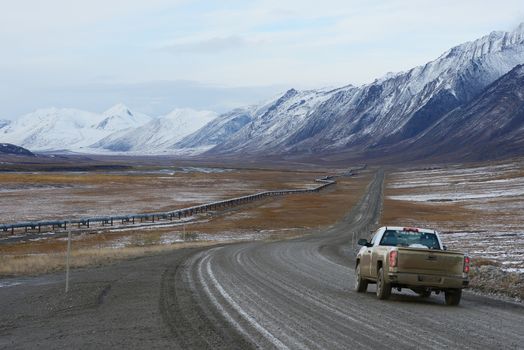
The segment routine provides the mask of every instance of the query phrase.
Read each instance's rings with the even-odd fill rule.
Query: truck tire
[[[445,299],[446,305],[453,306],[455,306],[459,304],[461,299],[462,290],[460,289],[450,289],[445,291]]]
[[[376,294],[378,299],[385,300],[389,298],[391,294],[391,286],[390,284],[385,282],[385,278],[383,268],[380,268],[378,272],[377,281]]]
[[[359,293],[363,293],[367,291],[368,283],[369,282],[361,277],[360,268],[360,264],[358,264],[355,270],[355,290]]]

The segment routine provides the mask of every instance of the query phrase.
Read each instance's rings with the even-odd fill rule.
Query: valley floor
[[[164,211],[267,190],[305,188],[313,186],[313,179],[325,175],[325,171],[295,171],[193,168],[174,169],[164,168],[137,171],[93,173],[14,173],[0,174],[0,191],[4,191],[7,200],[0,202],[2,215],[0,222],[77,217],[135,212]],[[270,198],[242,206],[200,214],[186,219],[133,226],[119,225],[76,230],[73,236],[72,265],[76,267],[103,264],[120,259],[163,252],[168,250],[229,242],[261,240],[270,240],[300,236],[320,227],[325,227],[340,219],[359,197],[370,176],[368,171],[355,176],[338,178],[336,186],[317,193],[309,193]],[[18,233],[20,240],[14,239],[7,231],[0,239],[0,276],[11,276],[43,273],[64,269],[67,238],[64,230],[34,236],[23,240],[23,233]]]
[[[503,163],[413,167],[400,170],[388,168],[384,189],[384,203],[380,224],[434,228],[442,232],[443,243],[451,249],[464,251],[473,258],[472,281],[474,287],[484,292],[506,294],[516,298],[524,299],[524,232],[520,224],[524,221],[524,162],[518,160]],[[339,169],[315,168],[302,171],[208,167],[172,166],[163,165],[141,166],[130,169],[81,172],[34,172],[0,173],[0,224],[19,221],[165,211],[266,190],[309,187],[314,178],[343,171]],[[374,170],[359,171],[357,176],[337,178],[337,185],[317,194],[299,194],[264,200],[243,206],[198,215],[192,218],[155,225],[102,227],[79,230],[73,234],[72,267],[106,264],[119,259],[159,253],[174,249],[206,246],[228,242],[251,241],[264,241],[301,236],[337,222],[360,197]],[[20,241],[7,241],[10,237],[7,232],[0,235],[0,277],[37,274],[62,270],[65,265],[66,236],[62,230],[53,234],[44,234]]]

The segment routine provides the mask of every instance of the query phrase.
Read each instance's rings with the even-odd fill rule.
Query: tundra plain
[[[445,245],[454,250],[464,251],[473,258],[472,286],[483,292],[503,294],[522,299],[524,286],[524,232],[521,227],[524,217],[524,166],[522,160],[502,163],[414,167],[405,169],[391,168],[387,170],[380,224],[434,228],[440,231]],[[0,173],[0,223],[32,220],[61,219],[95,216],[166,211],[268,190],[308,188],[314,186],[313,179],[329,174],[342,173],[344,169],[320,168],[303,170],[247,169],[231,167],[139,166],[128,169],[74,172],[14,172]],[[132,257],[159,253],[167,250],[244,241],[263,241],[291,238],[322,230],[339,221],[361,196],[373,173],[373,167],[354,176],[337,178],[337,184],[319,193],[299,194],[267,199],[232,208],[199,214],[187,219],[133,226],[119,225],[78,230],[73,235],[72,267],[101,265]],[[1,240],[11,237],[5,232],[0,238],[0,275],[5,277],[46,273],[61,270],[65,265],[66,236],[64,231],[58,231],[8,243]]]
[[[0,203],[1,223],[33,220],[62,219],[92,216],[166,211],[269,190],[306,188],[315,186],[314,179],[335,171],[326,169],[315,171],[287,171],[185,167],[181,168],[151,168],[138,170],[105,172],[66,172],[56,173],[32,172],[0,174],[0,191],[4,197]],[[187,219],[133,226],[119,225],[76,230],[73,235],[72,266],[76,267],[109,263],[115,260],[181,248],[242,241],[284,239],[306,234],[340,220],[362,194],[371,175],[368,171],[354,176],[337,178],[337,185],[317,193],[297,194],[271,198],[232,208],[199,214]],[[31,275],[64,269],[67,240],[62,229],[25,240],[0,243],[0,276]],[[3,233],[0,242],[13,236]]]

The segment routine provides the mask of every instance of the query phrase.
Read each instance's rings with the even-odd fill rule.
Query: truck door
[[[361,268],[360,270],[363,277],[364,276],[369,277],[370,267],[369,269],[371,253],[371,248],[366,246],[361,255],[361,260],[360,264]]]
[[[372,277],[372,273],[373,271],[371,262],[372,254],[374,248],[373,246],[371,247],[366,247],[362,254],[362,260],[361,271],[362,275],[364,275],[368,277]],[[374,245],[377,238],[381,235],[381,231],[379,229],[374,235],[370,243]]]

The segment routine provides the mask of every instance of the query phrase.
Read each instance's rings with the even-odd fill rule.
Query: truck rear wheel
[[[385,282],[385,278],[383,269],[381,267],[378,272],[377,285],[376,290],[376,294],[378,299],[384,300],[389,298],[391,294],[391,286],[390,284]]]
[[[447,305],[454,306],[458,305],[460,303],[462,291],[461,289],[451,289],[445,291],[445,301]]]
[[[361,275],[360,268],[360,264],[358,264],[355,270],[355,290],[359,293],[363,293],[367,291],[368,283],[368,281],[362,278]]]

